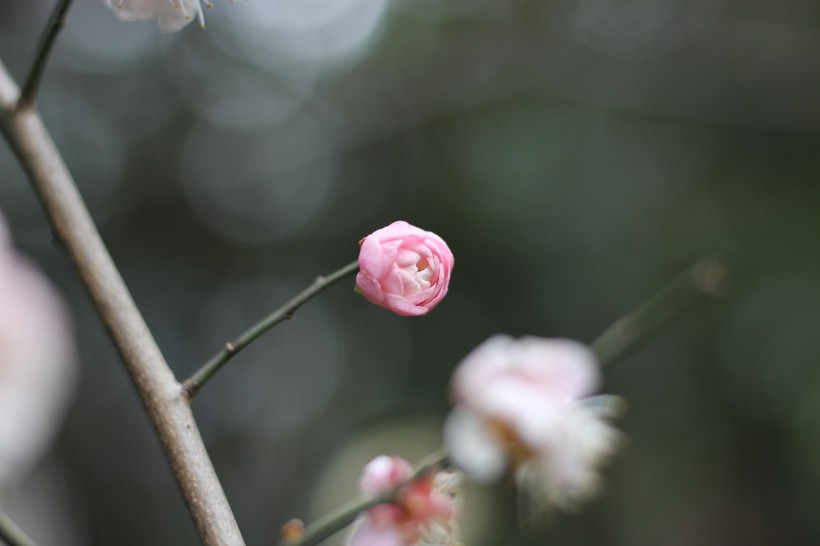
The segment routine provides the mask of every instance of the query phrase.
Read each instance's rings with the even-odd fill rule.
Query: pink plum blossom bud
[[[445,443],[452,461],[469,476],[481,481],[494,481],[511,469],[520,487],[539,504],[570,508],[594,494],[599,484],[598,468],[614,451],[620,434],[605,421],[613,415],[618,398],[603,396],[590,396],[600,383],[600,374],[594,354],[586,346],[571,340],[528,337],[517,340],[498,334],[477,347],[460,364],[453,376],[452,387],[456,405],[445,424]]]
[[[204,15],[202,7],[203,2],[210,7],[208,2],[204,0],[105,0],[106,5],[113,10],[118,18],[126,22],[145,21],[157,18],[161,32],[169,33],[179,31],[196,18],[198,18],[200,26],[204,28]]]
[[[407,483],[413,476],[413,469],[409,462],[399,457],[379,456],[366,466],[360,481],[361,490],[366,494],[373,496],[391,491],[398,486],[404,484],[396,494],[393,502],[379,505],[368,510],[360,518],[348,540],[348,546],[458,546],[456,537],[458,510],[457,504],[458,482],[454,477],[454,473],[445,472],[431,473]]]
[[[362,240],[358,262],[360,271],[357,276],[357,287],[363,296],[371,302],[404,316],[424,315],[434,308],[446,295],[454,262],[452,253],[444,241],[434,233],[422,230],[403,221],[397,221],[387,227],[377,230]]]
[[[372,496],[387,491],[413,476],[413,467],[409,462],[400,457],[394,457],[383,455],[374,459],[364,467],[363,473],[360,479],[360,488],[363,493]]]
[[[74,351],[66,311],[61,300],[45,277],[11,247],[3,220],[0,215],[0,487],[11,485],[23,477],[47,446],[54,434],[66,408],[75,380]]]

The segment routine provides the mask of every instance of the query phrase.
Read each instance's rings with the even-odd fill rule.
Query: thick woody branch
[[[35,542],[30,538],[4,513],[0,510],[0,541],[10,546],[37,546]]]
[[[64,162],[35,108],[16,109],[19,94],[17,86],[0,62],[0,128],[17,156],[39,197],[54,232],[64,245],[91,297],[99,315],[113,340],[158,436],[203,544],[226,546],[243,546],[244,542],[197,428],[187,399],[168,366],[111,258]]]

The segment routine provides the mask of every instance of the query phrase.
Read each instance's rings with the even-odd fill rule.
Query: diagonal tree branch
[[[719,296],[726,292],[729,283],[730,269],[728,263],[717,257],[706,257],[697,261],[631,312],[615,321],[590,344],[603,366],[621,357],[650,335],[681,314],[700,299],[707,296]]]
[[[210,546],[243,546],[244,542],[195,423],[188,400],[167,364],[110,256],[59,152],[34,108],[16,109],[19,93],[16,84],[0,61],[0,129],[16,154],[40,200],[55,234],[61,240],[90,295],[101,319],[113,340],[158,436],[203,544]]]
[[[37,546],[35,542],[22,531],[4,512],[0,511],[0,541],[10,546]]]

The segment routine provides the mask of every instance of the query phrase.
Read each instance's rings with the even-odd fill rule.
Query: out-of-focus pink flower
[[[413,467],[408,461],[400,457],[383,456],[379,456],[366,465],[361,476],[359,484],[361,491],[365,494],[371,496],[387,491],[410,478],[413,474]]]
[[[595,494],[599,484],[599,467],[614,451],[619,435],[605,420],[613,416],[619,399],[609,396],[591,396],[601,381],[594,353],[585,346],[572,340],[527,337],[517,340],[499,334],[482,343],[464,359],[454,374],[452,385],[456,406],[445,424],[445,441],[451,460],[469,476],[481,481],[490,481],[500,478],[508,468],[512,469],[520,486],[541,504],[569,508]]]
[[[202,5],[203,0],[104,0],[107,6],[113,9],[118,18],[126,22],[145,21],[157,18],[159,23],[160,30],[166,33],[179,31],[196,18],[200,21],[200,26],[204,28],[204,15]],[[206,0],[205,5],[210,5]]]
[[[74,384],[75,374],[74,349],[66,312],[59,296],[42,274],[12,248],[2,216],[0,216],[0,488],[18,481],[26,473],[49,443],[61,420]]]
[[[367,510],[356,525],[348,541],[348,546],[457,546],[455,522],[459,516],[456,497],[458,485],[453,473],[441,472],[424,476],[404,486],[397,495],[394,502],[379,505]],[[399,457],[379,456],[366,466],[360,481],[361,490],[366,494],[372,496],[388,492],[413,477],[413,469],[409,462]]]
[[[453,254],[443,240],[436,234],[422,230],[403,221],[398,221],[372,233],[362,240],[358,262],[360,270],[357,276],[357,288],[371,302],[404,316],[424,315],[434,308],[446,295],[454,262]]]

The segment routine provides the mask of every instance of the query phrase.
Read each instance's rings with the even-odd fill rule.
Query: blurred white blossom
[[[204,28],[204,15],[202,5],[203,0],[104,0],[107,6],[113,9],[118,18],[126,22],[145,21],[157,18],[161,32],[176,32],[188,25],[195,17],[199,19],[200,26]],[[206,0],[205,4],[211,6]]]
[[[453,375],[453,390],[456,406],[445,424],[445,442],[452,462],[478,481],[494,481],[511,469],[520,488],[542,507],[549,505],[570,508],[594,494],[599,484],[598,468],[614,451],[619,433],[604,420],[613,416],[618,399],[610,396],[589,397],[599,384],[600,376],[594,354],[585,345],[569,340],[528,337],[517,340],[498,334],[471,351]]]
[[[13,248],[2,216],[0,216],[0,488],[13,484],[22,478],[46,448],[53,437],[65,411],[75,380],[74,351],[67,314],[59,296],[44,276],[26,259]]]

